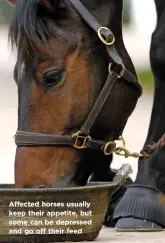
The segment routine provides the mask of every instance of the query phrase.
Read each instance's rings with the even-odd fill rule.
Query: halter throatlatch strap
[[[106,142],[94,139],[90,137],[90,131],[96,119],[100,113],[108,98],[116,81],[121,78],[131,84],[136,88],[139,93],[139,97],[141,95],[142,91],[141,87],[138,82],[135,75],[129,72],[125,67],[121,58],[118,54],[114,44],[115,42],[115,38],[111,30],[106,27],[102,27],[97,21],[84,6],[79,0],[67,0],[72,7],[89,27],[93,29],[97,33],[99,38],[106,47],[107,52],[109,55],[111,62],[108,68],[109,71],[107,79],[93,107],[89,113],[81,129],[76,133],[72,135],[58,135],[44,134],[28,132],[21,131],[17,131],[15,137],[15,142],[17,146],[72,146],[78,149],[87,149],[102,150],[105,155],[109,155],[114,152],[119,155],[127,157],[130,156],[137,157],[141,157],[141,154],[134,153],[130,153],[125,147],[126,146],[116,148],[116,144],[114,141]],[[112,66],[114,67],[112,71]]]

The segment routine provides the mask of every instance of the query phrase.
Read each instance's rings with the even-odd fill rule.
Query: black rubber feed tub
[[[91,183],[84,187],[61,188],[51,189],[18,189],[13,186],[15,185],[0,185],[0,242],[30,242],[28,243],[37,242],[51,242],[74,241],[90,241],[96,239],[101,229],[110,199],[113,194],[120,187],[131,172],[131,167],[128,165],[123,165],[112,182],[110,183],[105,182]]]

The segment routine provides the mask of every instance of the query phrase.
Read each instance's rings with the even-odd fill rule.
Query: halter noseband
[[[105,155],[110,155],[114,150],[115,145],[114,141],[107,142],[93,139],[89,134],[92,127],[95,121],[102,109],[109,96],[114,85],[117,80],[121,78],[133,85],[139,93],[139,98],[142,92],[141,87],[138,82],[136,76],[129,72],[125,67],[121,58],[118,54],[116,49],[114,45],[115,41],[115,38],[111,30],[106,27],[102,27],[97,21],[89,12],[79,0],[67,0],[72,7],[85,22],[91,28],[95,31],[102,42],[106,47],[106,49],[110,58],[110,63],[108,68],[109,72],[107,79],[93,107],[87,117],[83,125],[80,130],[76,133],[72,135],[53,135],[36,133],[20,131],[17,131],[15,137],[15,142],[17,146],[72,146],[78,149],[85,149],[87,148],[97,150],[102,150]]]

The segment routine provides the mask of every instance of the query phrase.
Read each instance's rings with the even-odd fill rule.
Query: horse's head
[[[105,82],[108,72],[108,56],[105,47],[98,37],[95,32],[90,29],[66,0],[23,0],[19,1],[9,0],[16,5],[9,36],[12,44],[18,48],[18,52],[17,63],[15,67],[15,79],[18,86],[19,105],[18,120],[18,130],[21,131],[44,134],[71,135],[80,129],[99,94]],[[17,187],[40,187],[38,186],[50,187],[76,185],[84,185],[92,172],[96,162],[102,159],[101,163],[108,160],[99,151],[77,150],[73,147],[61,146],[18,146],[16,151],[15,168],[15,181]],[[105,140],[110,139],[116,139],[122,131],[129,116],[132,112],[136,104],[139,94],[129,83],[125,82],[120,79],[114,86],[110,96],[95,122],[90,134],[93,138]],[[115,45],[123,59],[124,64],[130,71],[135,72],[133,66],[124,46],[122,39],[122,0],[116,0],[92,1],[85,0],[81,1],[102,25],[110,27],[114,34],[116,39]]]

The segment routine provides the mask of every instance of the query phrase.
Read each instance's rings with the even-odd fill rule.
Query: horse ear
[[[15,5],[16,4],[16,0],[8,0],[9,2]]]

